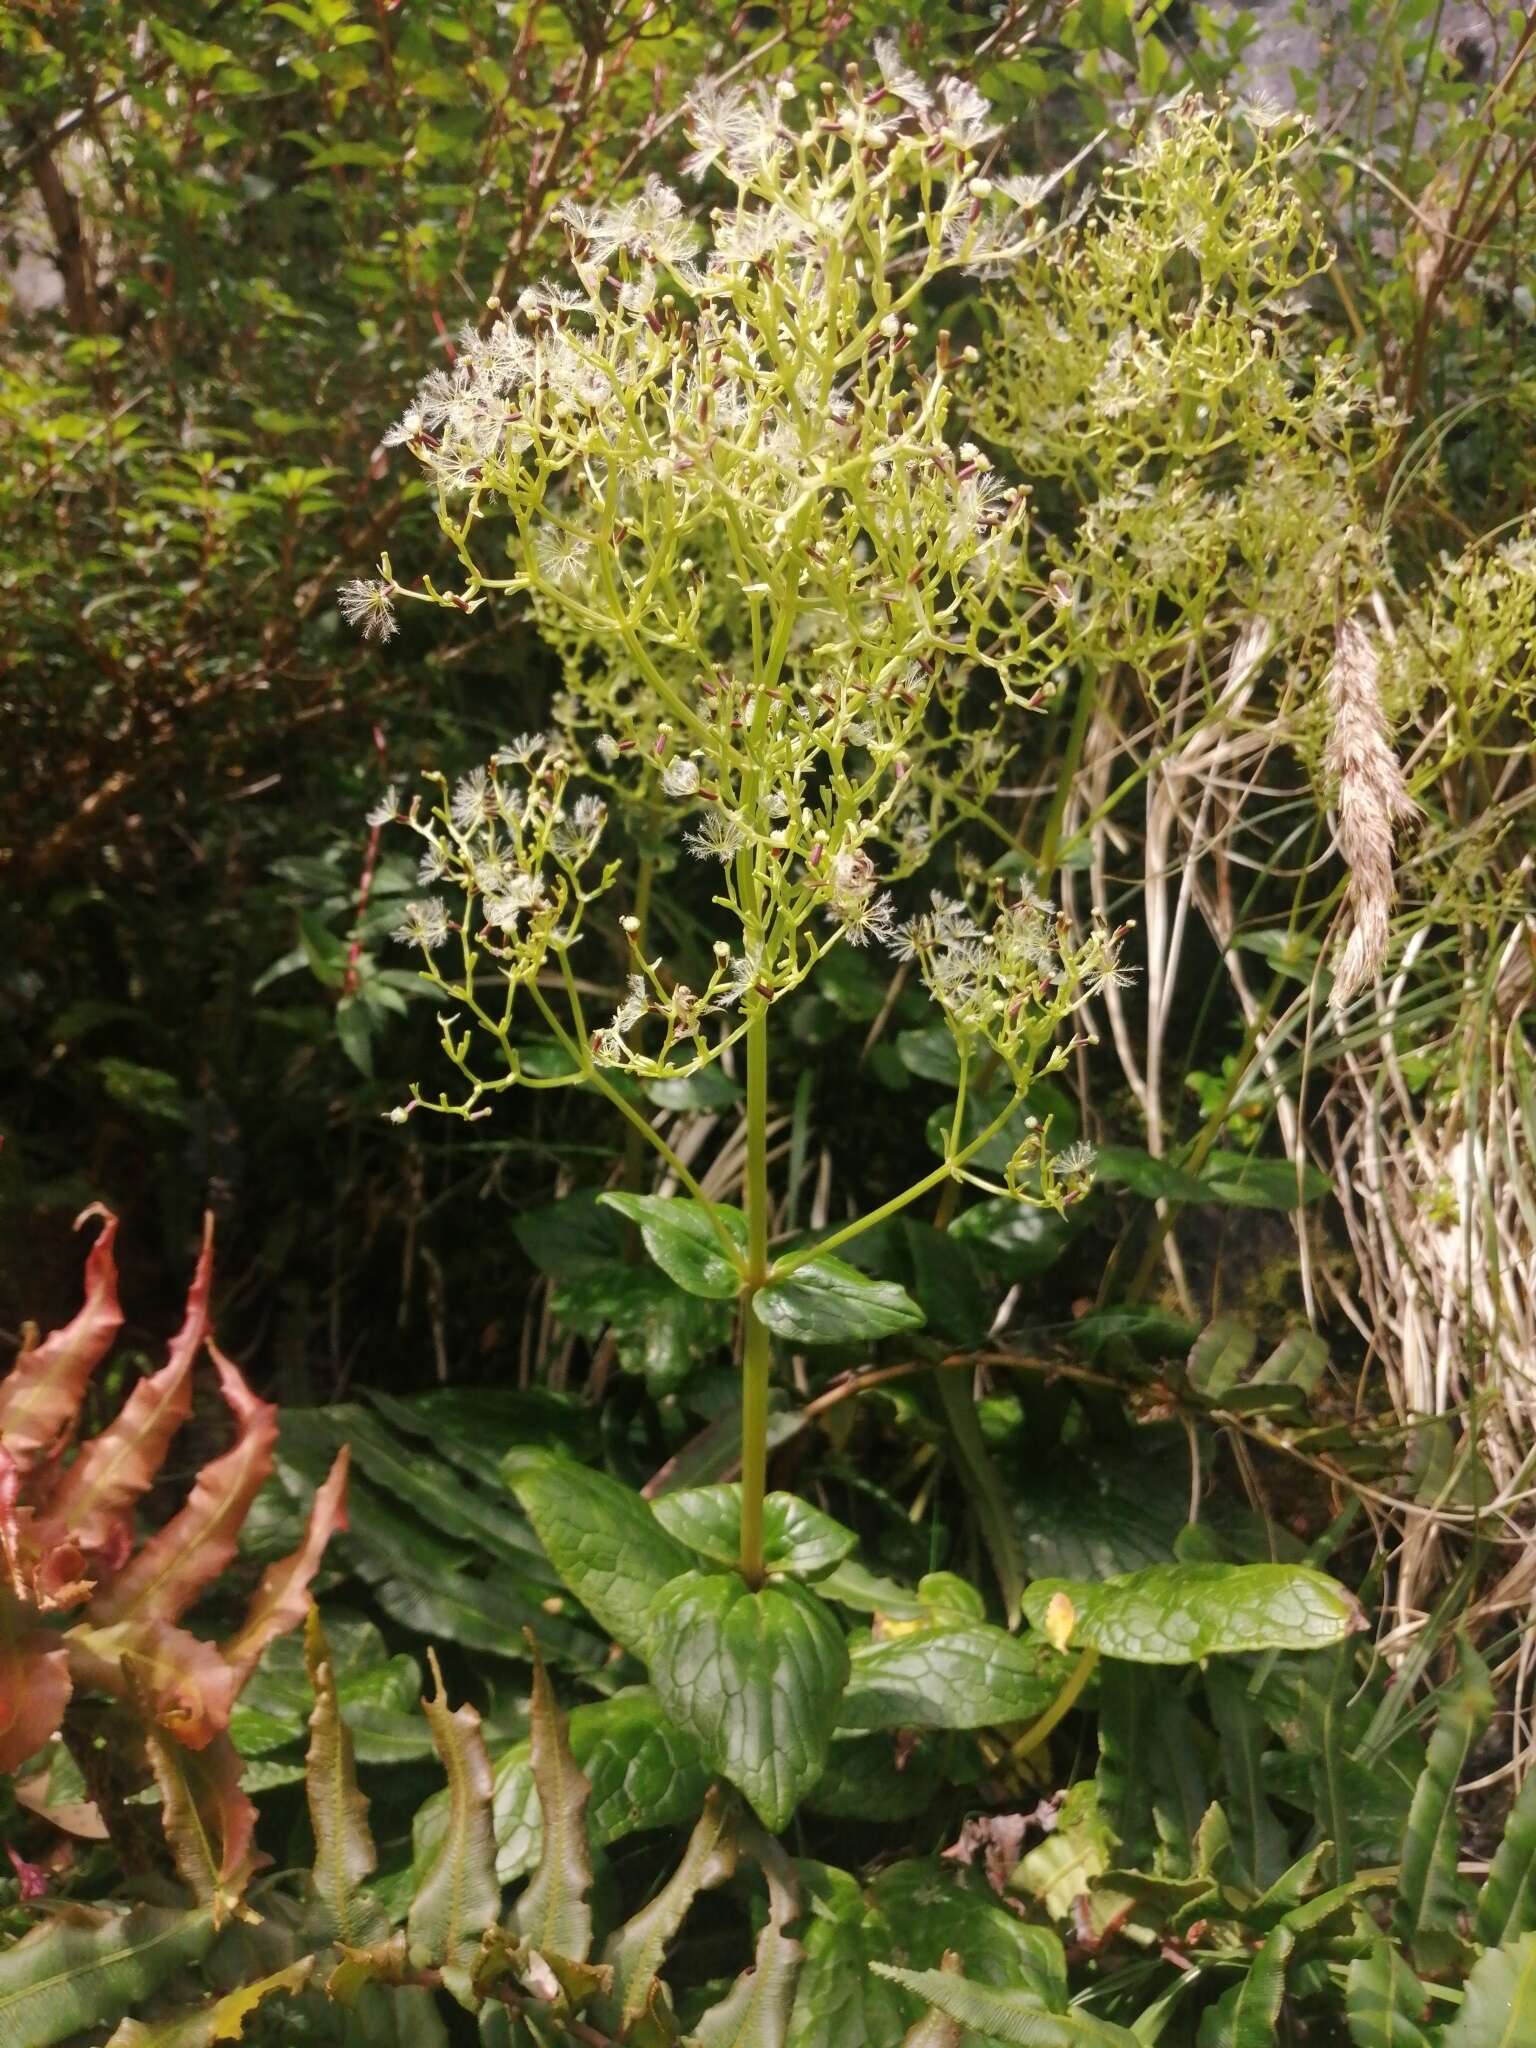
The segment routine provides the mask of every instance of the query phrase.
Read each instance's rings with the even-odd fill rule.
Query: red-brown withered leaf
[[[25,1612],[6,1595],[0,1594],[0,1772],[11,1774],[56,1731],[71,1690],[68,1655],[59,1636],[51,1631],[27,1629]]]
[[[239,1532],[255,1496],[270,1473],[277,1430],[277,1408],[254,1395],[236,1366],[209,1339],[208,1348],[219,1373],[222,1391],[239,1427],[233,1447],[202,1469],[184,1506],[145,1545],[95,1601],[95,1619],[103,1625],[129,1619],[176,1621],[229,1565],[237,1553]]]
[[[71,1438],[89,1377],[109,1349],[122,1320],[113,1247],[118,1219],[101,1205],[94,1205],[77,1218],[77,1227],[91,1216],[102,1216],[104,1226],[87,1256],[85,1303],[70,1323],[22,1351],[11,1371],[0,1384],[0,1441],[22,1475],[61,1451]]]
[[[117,1419],[83,1449],[52,1490],[36,1532],[40,1549],[69,1539],[87,1553],[109,1552],[127,1510],[152,1485],[174,1436],[192,1409],[192,1370],[207,1333],[213,1257],[212,1217],[206,1219],[203,1246],[189,1291],[183,1325],[170,1344],[166,1366],[136,1384]]]
[[[237,1685],[242,1687],[268,1644],[304,1621],[309,1605],[308,1590],[332,1535],[347,1528],[346,1501],[350,1449],[343,1445],[313,1501],[303,1542],[294,1552],[266,1568],[240,1629],[222,1645],[222,1654],[236,1674]]]

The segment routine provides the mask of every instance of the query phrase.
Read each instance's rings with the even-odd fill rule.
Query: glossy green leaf
[[[638,1226],[647,1254],[675,1284],[690,1294],[718,1300],[732,1300],[741,1292],[743,1268],[727,1256],[718,1231],[702,1205],[686,1197],[643,1195],[616,1191],[603,1194],[601,1201]],[[716,1204],[713,1213],[728,1236],[745,1252],[746,1224],[739,1210]]]
[[[969,2029],[1020,2048],[1138,2048],[1134,2037],[1124,2029],[1081,2013],[1052,2013],[1026,1991],[982,1985],[943,1970],[913,1971],[877,1961],[871,1965],[877,1974],[913,1992],[927,2004]]]
[[[1486,1951],[1471,1971],[1460,2011],[1445,2029],[1440,2048],[1527,2048],[1536,2038],[1536,1932],[1508,1946]]]
[[[904,1290],[894,1282],[871,1279],[833,1254],[819,1254],[781,1279],[772,1278],[752,1296],[752,1312],[786,1343],[811,1344],[872,1340],[922,1326],[923,1312]]]
[[[645,1638],[649,1608],[662,1587],[691,1566],[690,1552],[663,1528],[641,1496],[600,1472],[538,1451],[520,1450],[509,1454],[505,1466],[506,1477],[563,1581],[604,1629],[627,1648],[638,1648]]]
[[[771,1582],[754,1591],[736,1573],[685,1572],[662,1590],[651,1611],[646,1650],[652,1684],[667,1715],[696,1738],[705,1764],[737,1785],[770,1830],[783,1828],[824,1767],[849,1666],[842,1631],[831,1611],[811,1590],[793,1581]]]
[[[1032,1625],[1041,1628],[1051,1599],[1064,1594],[1074,1609],[1071,1645],[1098,1648],[1104,1655],[1139,1662],[1178,1664],[1195,1662],[1207,1656],[1275,1649],[1317,1649],[1335,1643],[1364,1624],[1354,1597],[1329,1577],[1308,1567],[1276,1565],[1177,1564],[1156,1566],[1118,1578],[1094,1582],[1047,1579],[1033,1581],[1025,1594],[1025,1611]]]
[[[541,1816],[540,1859],[531,1881],[516,1903],[512,1920],[519,1934],[548,1961],[585,1962],[593,1939],[590,1900],[592,1872],[586,1817],[592,1785],[572,1756],[566,1723],[557,1705],[543,1662],[536,1657],[534,1663],[529,1759]]]
[[[854,1647],[848,1686],[840,1712],[840,1726],[850,1729],[923,1728],[977,1728],[1033,1719],[1046,1709],[1059,1687],[1062,1664],[1040,1641],[1017,1637],[989,1624],[977,1622],[936,1626]]]
[[[1473,1747],[1489,1723],[1494,1703],[1490,1677],[1480,1657],[1463,1638],[1458,1641],[1459,1669],[1456,1680],[1440,1691],[1435,1727],[1413,1797],[1403,1844],[1393,1926],[1410,1949],[1428,1932],[1454,1930],[1466,1896],[1457,1871],[1461,1832],[1455,1793]]]
[[[20,2048],[48,2048],[137,2013],[167,1979],[202,1959],[215,1938],[212,1910],[185,1912],[141,1905],[124,1914],[73,1905],[0,1952],[0,2040]]]
[[[520,1211],[512,1223],[515,1236],[529,1258],[542,1272],[559,1278],[603,1268],[623,1260],[625,1233],[623,1221],[602,1199],[600,1192],[577,1189],[558,1200]]]
[[[480,1716],[469,1703],[450,1710],[435,1657],[431,1658],[435,1693],[422,1701],[447,1780],[447,1820],[435,1858],[423,1874],[412,1900],[406,1925],[412,1963],[442,1967],[445,1984],[462,2000],[467,1996],[468,1974],[484,1931],[500,1919],[501,1893],[495,1874],[490,1814],[492,1775],[481,1732]]]
[[[835,1569],[857,1544],[853,1533],[797,1496],[783,1492],[767,1494],[763,1506],[765,1568],[769,1574],[815,1581]],[[654,1505],[653,1513],[661,1526],[697,1555],[731,1568],[740,1558],[741,1486],[733,1483],[663,1494]]]
[[[1536,1773],[1528,1772],[1507,1818],[1498,1848],[1478,1900],[1475,1927],[1476,1938],[1487,1946],[1502,1946],[1536,1929]]]
[[[1356,1957],[1349,1966],[1345,1988],[1346,2019],[1352,2048],[1431,2048],[1432,2035],[1425,2029],[1430,2007],[1427,1993],[1396,1946],[1378,1937],[1365,1955]]]

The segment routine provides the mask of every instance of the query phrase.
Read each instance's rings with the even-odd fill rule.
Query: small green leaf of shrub
[[[765,1567],[769,1575],[816,1581],[835,1569],[854,1549],[857,1539],[851,1531],[791,1493],[771,1493],[763,1501]],[[723,1566],[734,1567],[740,1556],[741,1486],[736,1483],[688,1489],[662,1496],[652,1509],[659,1524],[698,1555]]]
[[[691,1294],[717,1300],[733,1300],[742,1288],[742,1268],[728,1260],[719,1234],[702,1205],[687,1198],[608,1192],[599,1199],[638,1226],[647,1254],[676,1285]],[[738,1210],[715,1204],[713,1214],[736,1243],[745,1249],[746,1225]]]
[[[1187,1664],[1214,1654],[1325,1648],[1364,1625],[1360,1607],[1344,1588],[1320,1572],[1301,1566],[1269,1565],[1170,1564],[1098,1582],[1037,1579],[1025,1590],[1025,1612],[1033,1627],[1042,1627],[1051,1600],[1063,1594],[1073,1606],[1072,1647],[1094,1647],[1107,1656],[1140,1663]]]
[[[820,1254],[780,1279],[771,1279],[753,1295],[752,1311],[773,1333],[788,1342],[814,1344],[876,1339],[922,1326],[924,1313],[903,1288],[893,1282],[871,1279],[834,1255]]]

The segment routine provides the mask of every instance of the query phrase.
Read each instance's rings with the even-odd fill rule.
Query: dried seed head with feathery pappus
[[[1389,743],[1387,722],[1379,691],[1379,659],[1374,638],[1360,619],[1350,616],[1339,623],[1327,688],[1330,724],[1325,753],[1326,768],[1335,792],[1338,849],[1348,869],[1345,902],[1348,933],[1338,958],[1330,1001],[1337,1016],[1361,988],[1377,977],[1387,954],[1394,893],[1394,837],[1396,828],[1416,813],[1400,764]]]
[[[705,229],[659,181],[608,207],[565,206],[571,277],[530,289],[427,380],[392,436],[424,465],[463,574],[457,591],[406,587],[383,562],[379,587],[390,600],[474,608],[496,593],[518,596],[562,662],[564,684],[539,758],[491,764],[424,821],[426,881],[447,880],[467,898],[462,916],[434,896],[413,907],[402,930],[449,1001],[442,1043],[471,1086],[466,1101],[410,1104],[476,1115],[485,1092],[528,1079],[510,1042],[510,1006],[483,997],[487,969],[524,990],[581,1066],[677,1077],[719,1056],[765,1005],[801,983],[832,945],[890,941],[898,926],[891,886],[921,867],[962,803],[986,800],[1009,758],[999,730],[1006,700],[1030,702],[1041,667],[1019,592],[1028,538],[1027,502],[953,420],[960,359],[943,333],[926,349],[916,316],[933,281],[952,271],[1001,276],[1054,231],[1033,200],[994,186],[983,169],[997,126],[975,89],[951,78],[924,85],[881,43],[877,74],[803,101],[791,87],[704,86],[688,102],[692,173],[726,194]],[[629,991],[596,1031],[585,1021],[567,958],[587,905],[613,878],[582,879],[604,812],[597,798],[564,795],[579,776],[720,868],[715,904],[727,928],[696,988],[664,976],[629,921]],[[940,1004],[953,1029],[991,1034],[1008,1061],[1044,1047],[1104,966],[1114,941],[1096,933],[1090,962],[1044,964],[1008,939],[1022,913],[991,902],[974,974],[937,966],[966,994]],[[500,1045],[502,1074],[472,1072],[465,1013]],[[572,1023],[555,1024],[546,961],[564,982]],[[481,566],[491,540],[512,571],[497,577]],[[464,971],[441,963],[456,930]]]

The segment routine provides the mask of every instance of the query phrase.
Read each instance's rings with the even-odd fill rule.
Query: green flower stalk
[[[986,102],[960,80],[925,87],[882,45],[879,76],[805,106],[792,91],[702,89],[688,105],[693,172],[727,187],[706,234],[661,183],[608,210],[564,209],[573,281],[543,285],[462,338],[454,366],[429,377],[392,436],[423,462],[462,573],[457,589],[407,588],[389,568],[348,605],[378,632],[407,600],[472,609],[493,595],[518,596],[565,664],[555,732],[517,742],[409,822],[423,838],[426,885],[403,930],[446,1000],[442,1045],[467,1085],[458,1102],[414,1092],[410,1106],[478,1116],[508,1086],[594,1084],[662,1151],[679,1183],[702,1203],[697,1184],[609,1077],[684,1077],[744,1046],[747,1108],[744,1245],[712,1205],[703,1209],[740,1284],[744,1370],[742,1566],[760,1579],[770,1333],[754,1306],[763,1288],[823,1249],[770,1256],[767,1151],[769,1014],[836,945],[882,945],[916,966],[956,1040],[961,1078],[946,1157],[934,1173],[838,1234],[838,1244],[951,1178],[1058,1205],[1082,1193],[1092,1162],[1032,1127],[996,1186],[972,1162],[1018,1111],[1032,1082],[1069,1057],[1072,1014],[1116,973],[1117,935],[1099,928],[1077,944],[1047,904],[980,873],[904,920],[891,887],[930,862],[947,824],[996,785],[1008,703],[1040,701],[1042,672],[1031,619],[1025,497],[956,426],[956,381],[967,352],[923,342],[923,296],[947,272],[1007,275],[1050,234],[1034,210],[1043,188],[990,180],[982,167],[996,134]],[[717,867],[720,935],[697,987],[675,978],[628,916],[629,985],[609,1018],[589,1019],[569,957],[616,866],[598,867],[603,801],[570,793],[577,774],[672,824],[694,856]],[[568,1074],[530,1076],[512,1040],[514,1004],[523,992],[570,1061]],[[976,1132],[964,1115],[981,1073],[1006,1080],[1006,1104]],[[482,1072],[474,1047],[488,1039],[497,1065]]]

